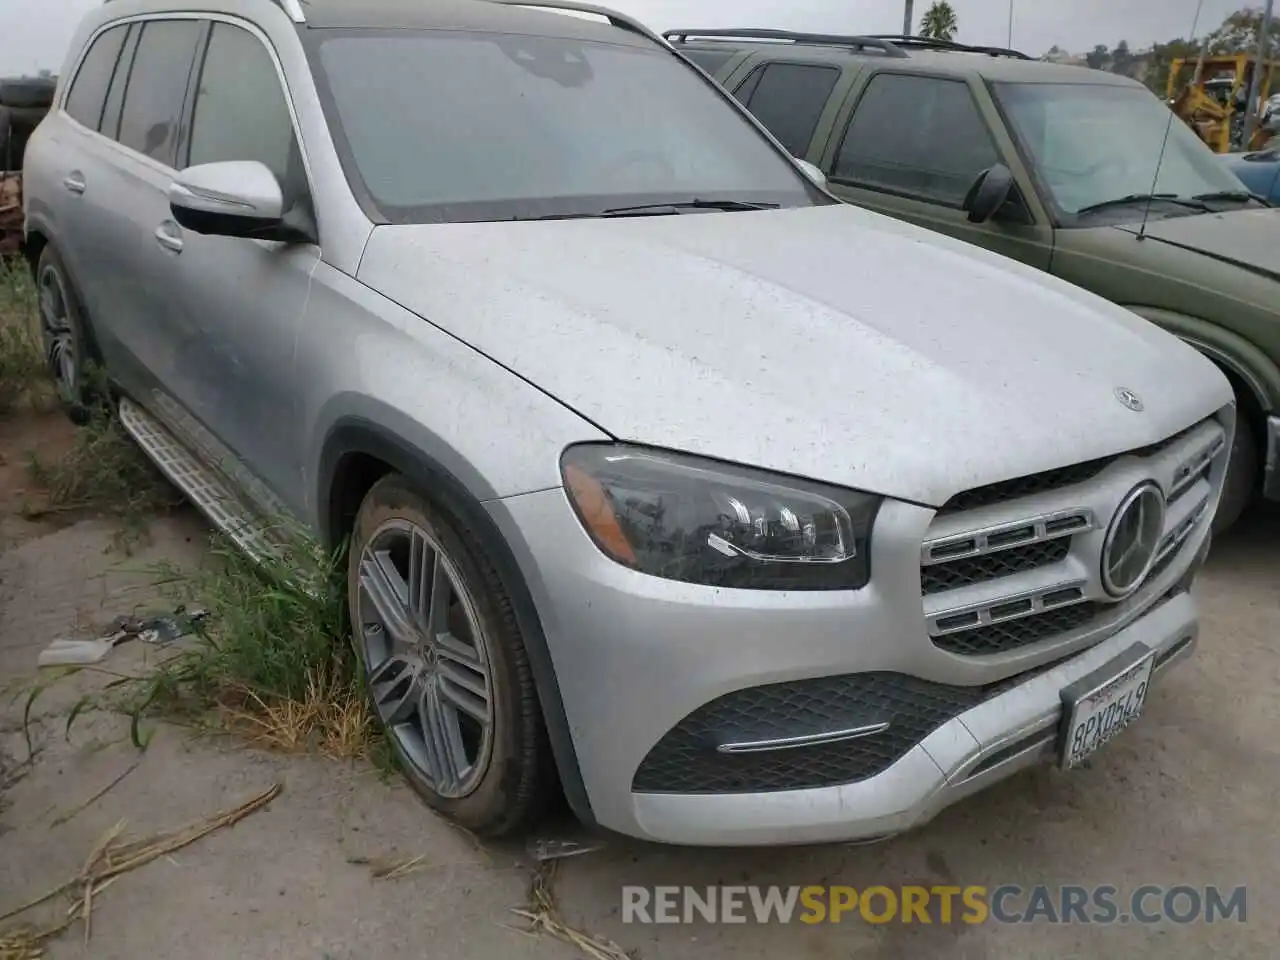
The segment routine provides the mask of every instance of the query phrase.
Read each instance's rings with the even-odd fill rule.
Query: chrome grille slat
[[[929,633],[936,637],[969,630],[988,625],[1022,619],[1044,612],[1085,601],[1086,582],[1082,580],[1058,582],[1047,587],[1001,598],[994,602],[986,602],[944,610],[929,618]]]
[[[1208,473],[1214,460],[1225,448],[1225,437],[1219,435],[1205,447],[1192,455],[1178,466],[1175,471],[1172,485],[1167,492],[1167,500],[1171,503],[1180,498],[1193,483]]]
[[[1094,516],[1091,510],[1079,508],[1059,511],[1000,524],[953,536],[948,536],[927,540],[922,544],[921,563],[926,566],[960,560],[1084,532],[1095,528]]]
[[[1225,467],[1230,438],[1215,416],[1147,448],[982,488],[953,497],[937,514],[921,545],[921,584],[927,632],[936,648],[966,657],[1006,653],[1029,646],[1050,652],[1082,643],[1151,603],[1157,579],[1165,578],[1197,530],[1207,525]],[[1100,556],[1116,511],[1128,494],[1143,482],[1154,482],[1165,496],[1165,520],[1145,582],[1133,595],[1118,599],[1108,594],[1101,583]]]

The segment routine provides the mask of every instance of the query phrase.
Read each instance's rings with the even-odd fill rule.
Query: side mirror
[[[257,161],[228,161],[191,166],[180,173],[169,188],[168,197],[174,219],[183,227],[197,233],[209,235],[276,240],[298,239],[297,231],[285,226],[283,192],[275,176],[265,164]]]
[[[827,178],[821,169],[809,161],[795,157],[795,161],[805,175],[816,185],[825,191],[828,185]]]
[[[992,218],[1015,193],[1016,183],[1010,170],[1002,164],[997,164],[980,173],[968,191],[961,208],[968,213],[968,220],[973,223],[982,223]]]

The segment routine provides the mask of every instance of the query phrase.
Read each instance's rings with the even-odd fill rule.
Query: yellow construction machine
[[[1272,134],[1257,124],[1250,144],[1243,143],[1248,96],[1257,60],[1254,54],[1214,55],[1203,53],[1198,58],[1178,58],[1171,62],[1167,94],[1171,109],[1217,153],[1227,153],[1236,150],[1258,150]],[[1273,88],[1273,80],[1280,85],[1280,61],[1271,60],[1264,65],[1259,87],[1260,101],[1256,107],[1260,120],[1262,107]]]

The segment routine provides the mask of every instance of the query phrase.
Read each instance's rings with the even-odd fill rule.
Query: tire
[[[1260,470],[1260,460],[1257,440],[1252,424],[1244,416],[1238,421],[1221,499],[1211,528],[1214,535],[1222,534],[1233,526],[1252,502],[1258,489]]]
[[[504,587],[476,539],[396,473],[377,481],[359,508],[347,561],[348,608],[357,655],[373,707],[406,779],[427,804],[477,835],[496,837],[523,831],[542,814],[552,790],[554,767],[526,650]],[[405,610],[406,583],[424,584],[415,595],[427,598],[413,615]],[[447,612],[437,616],[430,602],[445,584],[448,594]],[[435,577],[419,579],[412,574],[413,557],[420,557],[416,570],[436,570]]]
[[[27,108],[38,107],[49,108],[52,104],[56,88],[56,80],[45,78],[19,78],[0,81],[0,105]]]
[[[42,340],[45,358],[62,406],[72,422],[82,425],[90,420],[92,409],[102,395],[91,382],[91,371],[99,367],[79,297],[73,287],[63,263],[52,245],[46,245],[35,267]]]

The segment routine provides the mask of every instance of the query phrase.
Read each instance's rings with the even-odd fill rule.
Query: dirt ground
[[[950,810],[918,832],[878,845],[736,851],[665,848],[607,836],[602,850],[560,862],[555,890],[566,921],[611,939],[644,960],[700,958],[873,958],[1260,957],[1274,954],[1280,833],[1275,830],[1275,798],[1280,795],[1280,651],[1280,510],[1259,511],[1218,544],[1198,588],[1205,622],[1198,655],[1160,682],[1141,722],[1086,768],[1068,775],[1047,768],[1017,777]],[[0,701],[0,914],[75,875],[100,837],[121,819],[137,835],[175,828],[245,800],[277,782],[284,790],[266,809],[122,877],[97,898],[88,945],[79,924],[46,946],[50,958],[254,958],[487,960],[584,956],[552,938],[523,935],[509,909],[523,904],[533,865],[521,844],[480,846],[439,821],[403,787],[362,766],[258,752],[226,741],[194,741],[180,728],[159,728],[145,753],[130,746],[126,721],[102,713],[82,716],[67,736],[65,715],[77,698],[77,680],[43,693],[32,712],[33,763],[28,765],[21,699]],[[811,884],[1112,884],[1126,891],[1143,883],[1248,886],[1248,922],[1187,925],[868,925],[856,919],[836,926],[637,926],[620,922],[622,884]],[[199,563],[206,535],[200,520],[185,512],[154,523],[149,540],[128,557],[113,548],[114,530],[108,521],[22,521],[24,449],[66,443],[67,431],[44,420],[0,426],[0,682],[33,677],[37,653],[52,638],[103,624],[149,599],[152,562]],[[418,869],[397,879],[374,879],[368,860],[419,857]],[[136,642],[111,655],[110,669],[134,669],[150,651]],[[553,836],[578,835],[572,823],[552,823]],[[124,773],[124,779],[81,811],[76,809]]]

